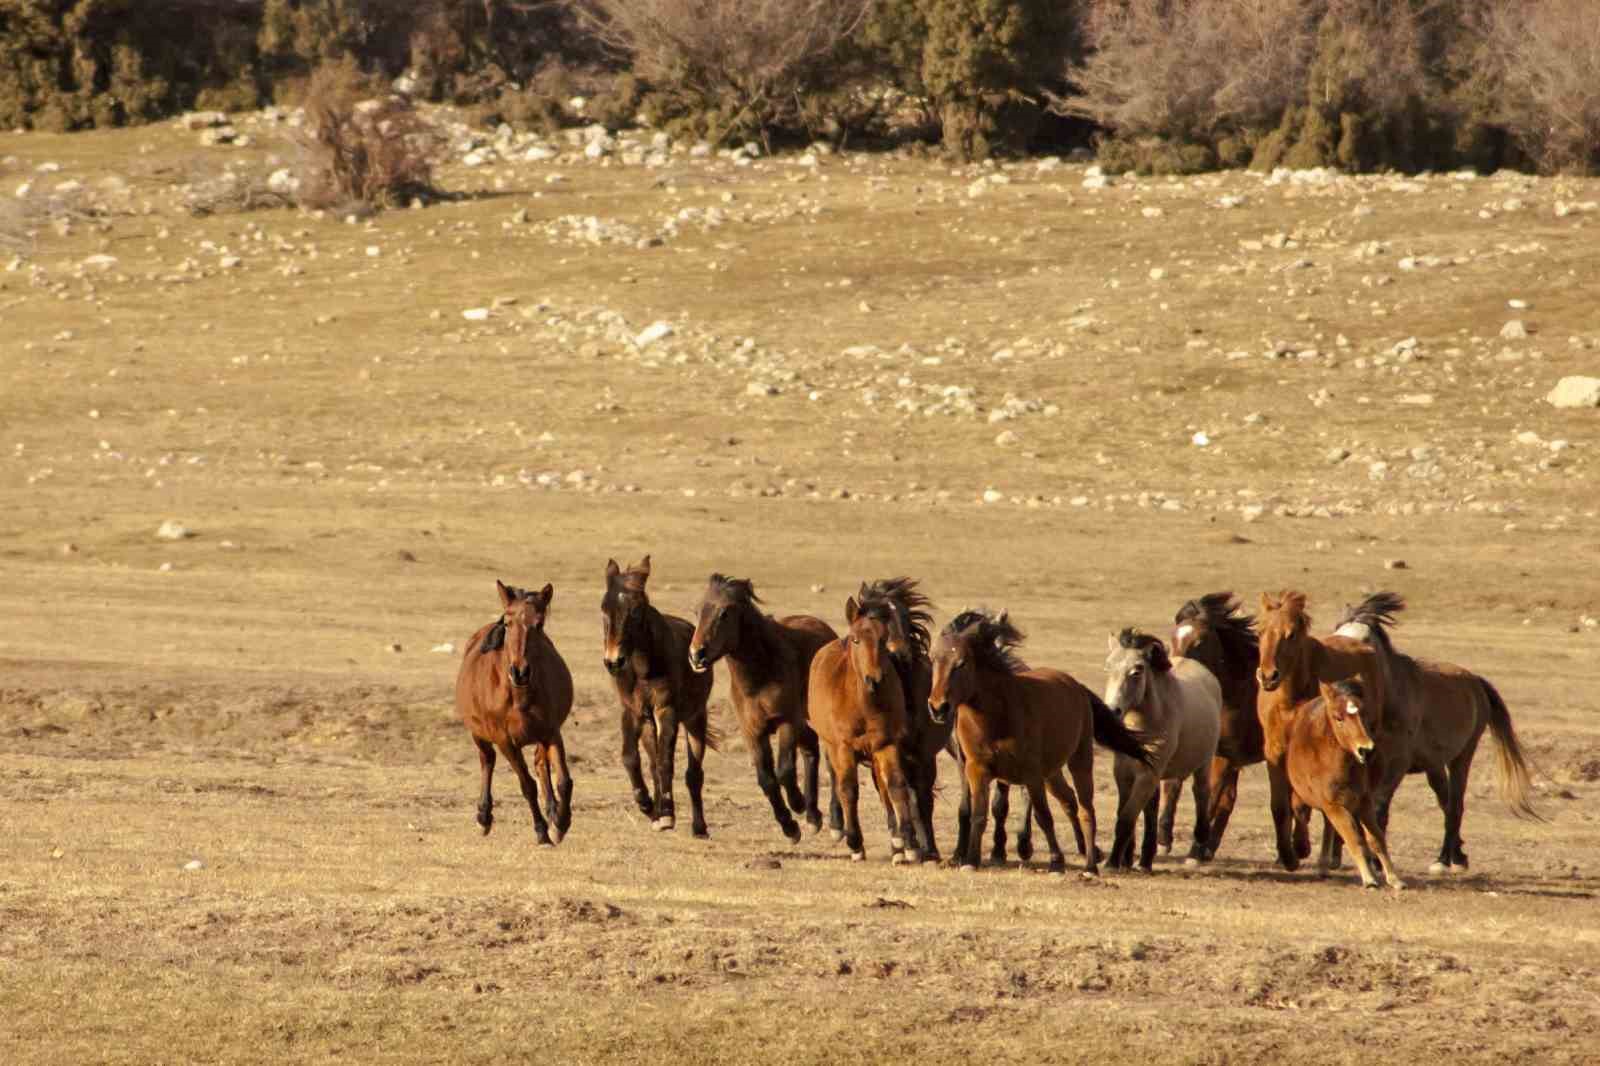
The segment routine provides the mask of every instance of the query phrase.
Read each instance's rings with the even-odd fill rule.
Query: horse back
[[[775,620],[780,637],[799,654],[802,667],[807,667],[815,654],[825,645],[839,640],[839,635],[828,623],[817,617],[808,615],[793,615]]]
[[[1013,712],[1019,719],[1018,734],[1029,738],[1038,751],[1046,773],[1058,768],[1083,747],[1092,744],[1093,732],[1092,702],[1096,695],[1068,672],[1052,668],[1037,668],[1016,674],[1015,692],[1018,699]]]

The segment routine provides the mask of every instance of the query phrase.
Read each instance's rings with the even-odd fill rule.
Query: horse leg
[[[772,751],[769,736],[762,734],[747,740],[756,774],[758,785],[769,801],[775,818],[786,837],[793,843],[798,843],[801,838],[801,832],[784,800],[774,767]]]
[[[1388,851],[1385,832],[1377,825],[1373,802],[1369,794],[1362,797],[1361,807],[1358,813],[1360,828],[1368,844],[1376,854],[1391,890],[1404,891],[1405,885],[1395,870]]]
[[[548,824],[540,807],[536,784],[529,770],[522,751],[519,747],[509,744],[500,749],[512,766],[517,776],[521,790],[532,812],[536,841],[539,846],[552,846],[553,842],[550,837]]]
[[[1087,855],[1086,843],[1079,817],[1078,803],[1071,786],[1067,783],[1062,771],[1058,769],[1053,774],[1046,778],[1044,783],[1046,788],[1062,807],[1074,834],[1077,851],[1080,856]]]
[[[1356,824],[1349,811],[1335,802],[1329,804],[1324,813],[1328,822],[1348,844],[1354,861],[1360,874],[1363,887],[1374,888],[1379,887],[1367,859],[1362,831]]]
[[[1098,874],[1099,864],[1103,857],[1096,843],[1096,819],[1093,788],[1093,748],[1085,748],[1086,756],[1069,764],[1073,787],[1069,791],[1062,775],[1058,772],[1051,781],[1051,786],[1057,797],[1070,810],[1063,795],[1076,792],[1076,808],[1079,836],[1084,845],[1085,873],[1092,876]]]
[[[844,840],[843,814],[838,792],[838,781],[830,761],[829,771],[830,791],[830,796],[828,822],[830,830],[830,836],[836,842]]]
[[[1209,775],[1211,766],[1207,765],[1196,770],[1192,776],[1192,787],[1195,812],[1195,822],[1191,850],[1185,865],[1196,865],[1210,858],[1211,829],[1208,816],[1211,804]]]
[[[685,782],[690,796],[692,811],[692,835],[697,838],[708,838],[709,834],[704,814],[702,794],[704,778],[703,764],[706,750],[706,719],[702,717],[686,725],[686,761]]]
[[[1004,781],[997,781],[995,785],[994,797],[991,812],[994,822],[994,833],[993,844],[990,855],[990,862],[994,865],[1003,865],[1006,861],[1006,825],[1009,815],[1010,785]]]
[[[1296,856],[1303,860],[1310,856],[1312,848],[1310,834],[1311,808],[1296,798],[1292,799],[1294,823],[1294,847]]]
[[[863,838],[859,818],[859,784],[858,769],[854,753],[846,747],[834,746],[829,749],[829,759],[837,784],[843,812],[846,844],[852,861],[861,861],[865,858]]]
[[[1464,818],[1467,787],[1476,746],[1475,741],[1465,748],[1450,764],[1451,810],[1448,816],[1453,816],[1453,822],[1446,822],[1451,831],[1451,847],[1450,868],[1457,872],[1465,872],[1470,865],[1463,849],[1461,829]]]
[[[1208,788],[1211,799],[1208,817],[1210,836],[1207,846],[1207,859],[1214,858],[1218,850],[1237,801],[1240,766],[1220,756],[1212,760],[1209,773]]]
[[[1031,859],[1033,853],[1032,840],[1032,831],[1034,822],[1032,798],[1024,788],[1022,792],[1023,806],[1019,826],[1015,836],[1014,845],[1019,862],[1026,863]]]
[[[1443,840],[1438,858],[1429,867],[1429,874],[1441,874],[1447,872],[1452,861],[1451,784],[1448,772],[1442,768],[1431,768],[1426,771],[1426,779],[1435,796],[1444,818],[1445,823]]]
[[[621,721],[622,761],[632,787],[635,802],[641,813],[648,817],[653,814],[653,802],[650,791],[646,788],[641,769],[640,756],[640,731],[637,717],[630,708],[623,707]]]
[[[1066,864],[1065,857],[1060,847],[1055,830],[1054,817],[1046,797],[1043,781],[1036,779],[1026,783],[1035,819],[1046,841],[1050,855],[1048,868],[1051,873],[1064,872]]]
[[[1163,854],[1170,854],[1173,841],[1176,810],[1180,797],[1182,786],[1182,779],[1164,780],[1160,783],[1160,813],[1157,828],[1157,841]]]
[[[805,818],[813,833],[819,832],[822,825],[822,816],[818,803],[820,763],[821,759],[819,738],[811,728],[805,727],[800,732],[798,739],[802,767],[804,808]]]
[[[656,796],[654,828],[661,831],[672,830],[675,826],[675,801],[673,796],[678,725],[675,709],[670,706],[656,710],[656,727],[657,749],[654,764],[656,775]]]
[[[916,864],[922,861],[922,852],[918,842],[917,809],[906,777],[902,753],[897,745],[890,743],[873,754],[878,776],[885,785],[893,815],[897,818],[902,834],[893,860]]]
[[[923,755],[915,769],[914,776],[915,796],[919,821],[919,831],[924,849],[924,861],[940,862],[941,855],[936,842],[933,819],[937,773],[938,751]]]
[[[1135,820],[1143,799],[1134,800],[1137,774],[1136,765],[1131,760],[1118,756],[1114,764],[1114,774],[1118,795],[1118,806],[1113,843],[1109,864],[1114,869],[1123,869],[1132,867],[1132,835],[1135,828]]]
[[[1140,858],[1140,867],[1147,873],[1153,872],[1153,863],[1158,844],[1158,824],[1160,809],[1160,789],[1157,787],[1152,789],[1145,803],[1144,816],[1144,830]]]
[[[548,745],[536,745],[532,767],[538,785],[543,809],[548,822],[554,827],[556,821],[556,803],[552,780]],[[552,837],[558,844],[560,839],[559,833]]]
[[[800,740],[798,728],[792,723],[784,722],[776,728],[777,758],[775,772],[790,809],[795,814],[802,814],[806,809],[806,802],[800,790],[796,767],[797,748]]]
[[[477,821],[484,836],[490,832],[493,823],[491,783],[496,760],[496,753],[492,744],[485,740],[474,738],[480,761],[481,779],[481,790],[477,813]]]
[[[973,815],[972,798],[965,768],[965,760],[957,747],[957,772],[960,788],[960,797],[958,805],[957,838],[951,861],[958,865],[964,862],[968,852],[972,829]]]
[[[572,813],[573,781],[568,763],[563,739],[558,732],[552,744],[547,747],[546,755],[548,760],[553,754],[556,790],[555,827],[563,839],[568,834],[571,825]]]
[[[896,862],[903,861],[898,857],[903,849],[903,843],[886,779],[882,774],[880,765],[874,757],[868,761],[868,766],[876,793],[884,810],[886,818],[886,828],[890,838],[890,856]]]
[[[1299,858],[1291,831],[1295,816],[1292,806],[1292,793],[1286,772],[1282,765],[1270,762],[1267,766],[1270,790],[1270,808],[1275,830],[1279,861],[1285,870],[1292,872],[1299,867]]]
[[[965,770],[968,791],[971,798],[971,820],[967,850],[963,857],[962,869],[976,871],[982,864],[982,847],[990,799],[990,779],[983,766],[976,760],[968,760]]]

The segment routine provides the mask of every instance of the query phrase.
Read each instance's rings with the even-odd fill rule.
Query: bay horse
[[[1104,701],[1111,710],[1120,714],[1122,723],[1146,737],[1147,761],[1119,754],[1113,766],[1120,799],[1109,866],[1130,869],[1134,866],[1134,827],[1141,811],[1146,817],[1139,864],[1147,873],[1152,870],[1157,841],[1157,811],[1159,783],[1192,777],[1195,809],[1194,837],[1187,863],[1196,864],[1207,859],[1210,838],[1208,776],[1217,751],[1223,694],[1216,677],[1204,665],[1187,658],[1170,658],[1160,638],[1129,628],[1108,638],[1107,677]]]
[[[687,651],[688,664],[695,673],[706,673],[718,659],[727,658],[732,702],[762,790],[782,831],[793,843],[801,840],[801,830],[789,811],[803,815],[814,830],[820,829],[822,817],[817,805],[819,741],[808,723],[808,682],[811,661],[817,650],[840,637],[827,623],[813,616],[795,615],[777,619],[762,612],[752,582],[713,573],[709,579]],[[803,762],[804,790],[802,794],[796,770],[797,750]],[[776,737],[777,757],[775,766],[771,740]]]
[[[976,870],[981,864],[981,847],[990,784],[997,779],[1025,786],[1032,801],[1032,813],[1050,848],[1050,870],[1066,868],[1045,794],[1046,787],[1066,812],[1089,876],[1098,873],[1093,786],[1094,742],[1136,759],[1148,759],[1140,736],[1129,730],[1095,694],[1062,670],[1029,669],[1015,654],[1024,637],[1005,615],[970,609],[957,615],[940,633],[930,652],[933,669],[928,711],[939,723],[955,719],[954,733],[962,751],[973,818],[961,869]],[[1070,786],[1063,772],[1064,765],[1074,780]]]
[[[1271,794],[1271,806],[1280,864],[1288,871],[1297,870],[1300,856],[1291,837],[1293,797],[1284,766],[1283,740],[1287,737],[1286,724],[1300,704],[1319,695],[1319,684],[1358,677],[1365,697],[1360,703],[1366,726],[1377,746],[1368,772],[1375,775],[1378,824],[1386,829],[1388,807],[1385,799],[1410,765],[1416,722],[1389,701],[1382,665],[1373,649],[1363,641],[1335,635],[1320,639],[1311,635],[1306,593],[1287,589],[1274,598],[1263,592],[1259,617],[1258,706]],[[1337,861],[1336,836],[1324,831],[1323,862]]]
[[[1391,701],[1405,705],[1418,724],[1409,772],[1424,772],[1444,815],[1444,837],[1439,856],[1429,869],[1432,874],[1468,870],[1461,834],[1468,778],[1479,741],[1486,729],[1494,736],[1498,747],[1501,797],[1515,816],[1539,818],[1531,803],[1532,784],[1528,768],[1503,699],[1493,685],[1477,674],[1454,664],[1416,659],[1395,649],[1388,631],[1395,623],[1394,615],[1405,608],[1405,600],[1394,592],[1377,592],[1347,610],[1334,632],[1370,644],[1382,663]]]
[[[1216,855],[1237,802],[1239,774],[1243,768],[1264,760],[1264,741],[1257,709],[1259,648],[1252,617],[1242,612],[1241,605],[1231,591],[1218,591],[1187,602],[1176,611],[1170,643],[1170,653],[1202,663],[1217,678],[1222,690],[1222,709],[1216,757],[1212,760],[1207,779],[1209,793],[1207,859]],[[1164,780],[1158,842],[1170,851],[1175,810],[1181,782]]]
[[[845,604],[846,635],[821,647],[811,660],[807,690],[809,721],[828,759],[835,802],[842,807],[844,838],[853,861],[865,858],[859,814],[858,764],[867,763],[890,818],[892,859],[896,863],[922,861],[917,837],[920,819],[908,785],[902,749],[910,737],[905,687],[889,653],[890,627],[881,614],[862,610],[853,596]]]
[[[646,587],[652,569],[649,554],[624,570],[612,559],[605,565],[606,588],[601,605],[603,625],[603,663],[613,679],[621,707],[622,761],[632,786],[635,802],[657,831],[675,828],[674,765],[679,727],[684,730],[687,761],[684,777],[692,808],[692,836],[708,838],[702,796],[706,748],[716,749],[718,737],[710,722],[707,706],[714,679],[713,671],[696,672],[689,667],[687,653],[694,629],[692,622],[659,611],[650,603]],[[650,761],[651,787],[647,788],[641,770],[641,738]]]
[[[456,682],[455,707],[478,749],[482,785],[476,820],[486,835],[493,825],[492,779],[497,751],[511,763],[532,814],[537,845],[550,846],[564,837],[570,827],[572,786],[561,729],[572,707],[573,687],[569,669],[543,629],[554,591],[549,583],[536,593],[495,582],[501,605],[501,618],[477,630],[466,643]],[[544,798],[544,811],[522,750],[532,747]],[[552,789],[551,764],[555,766],[556,787]],[[546,815],[556,834],[552,841]]]
[[[856,597],[860,611],[877,615],[888,628],[887,648],[904,688],[910,721],[910,740],[902,747],[907,773],[917,803],[918,825],[925,860],[937,862],[941,859],[932,817],[937,783],[938,756],[947,751],[959,765],[961,759],[960,748],[952,740],[953,719],[942,724],[923,713],[931,684],[929,599],[918,590],[918,581],[905,577],[862,583]],[[1010,785],[997,781],[992,812],[995,825],[991,863],[1005,863]],[[965,853],[965,841],[970,825],[970,804],[964,773],[958,774],[962,791],[958,815],[957,857]],[[1018,856],[1025,861],[1031,857],[1031,812],[1025,801],[1023,820],[1015,842]],[[842,818],[836,805],[830,808],[830,822],[839,839],[843,839]],[[885,806],[890,837],[900,836],[891,804]]]
[[[1400,892],[1405,886],[1390,860],[1385,833],[1376,814],[1376,790],[1370,774],[1370,760],[1375,745],[1363,719],[1366,695],[1360,680],[1354,677],[1331,683],[1321,681],[1317,698],[1302,702],[1292,715],[1276,720],[1282,734],[1273,738],[1274,746],[1282,745],[1286,774],[1296,797],[1323,814],[1349,848],[1365,888],[1379,887],[1368,861],[1368,850],[1376,853],[1390,887]],[[1320,870],[1325,877],[1328,869],[1326,848]]]

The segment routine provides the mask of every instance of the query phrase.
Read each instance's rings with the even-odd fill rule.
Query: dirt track
[[[9,1062],[448,1060],[878,1061],[1370,1062],[1377,1057],[1588,1063],[1600,1038],[1598,630],[1594,411],[1555,411],[1540,399],[1560,375],[1596,372],[1594,213],[1555,215],[1555,204],[1600,199],[1600,183],[1430,177],[1270,183],[1249,175],[1083,188],[1083,168],[1019,166],[971,193],[984,171],[869,156],[803,166],[679,160],[660,173],[563,161],[448,170],[446,184],[484,197],[353,225],[278,211],[191,219],[142,165],[190,152],[190,134],[155,130],[0,138],[0,193],[48,159],[66,180],[127,176],[132,192],[108,226],[47,233],[0,286],[0,942],[0,1057]],[[604,561],[651,551],[657,605],[686,612],[712,568],[752,577],[772,608],[838,619],[859,579],[903,572],[922,577],[945,617],[967,603],[1005,604],[1031,636],[1024,655],[1099,685],[1105,632],[1122,625],[1164,626],[1179,603],[1206,590],[1306,587],[1320,630],[1358,593],[1392,586],[1412,601],[1397,638],[1407,650],[1469,664],[1499,684],[1536,765],[1544,824],[1515,822],[1498,802],[1488,740],[1468,798],[1469,877],[1428,879],[1441,821],[1421,780],[1407,782],[1394,813],[1393,854],[1415,886],[1398,898],[1274,867],[1261,770],[1248,770],[1221,860],[1197,874],[1164,860],[1153,877],[892,868],[875,811],[864,865],[817,837],[791,849],[772,824],[737,741],[708,761],[709,843],[649,832],[623,785],[597,620]],[[506,786],[493,836],[473,825],[476,757],[448,708],[456,645],[494,612],[494,577],[556,584],[551,630],[576,676],[574,831],[558,850],[539,852]],[[571,213],[650,234],[685,207],[727,213],[714,227],[685,222],[656,248],[561,238]],[[675,332],[645,347],[630,339],[659,319]],[[1097,802],[1106,828],[1113,800],[1104,759]],[[1528,321],[1531,339],[1498,338],[1510,317]],[[947,797],[936,818],[947,847],[954,821]],[[158,541],[168,518],[196,535]]]

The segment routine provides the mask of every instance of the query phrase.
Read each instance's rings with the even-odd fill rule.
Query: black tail
[[[1145,745],[1151,739],[1146,734],[1128,729],[1117,715],[1097,696],[1091,691],[1086,690],[1092,709],[1094,741],[1115,752],[1132,758],[1146,766],[1150,766],[1150,755]]]

